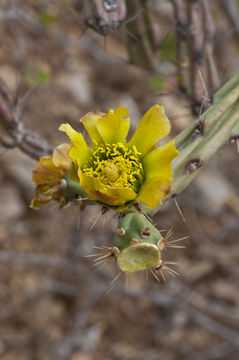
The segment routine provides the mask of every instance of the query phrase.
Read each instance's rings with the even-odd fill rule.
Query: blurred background
[[[59,210],[57,205],[51,204],[37,211],[30,210],[29,205],[34,195],[31,173],[36,163],[35,154],[21,152],[21,145],[0,126],[0,360],[177,360],[195,360],[238,359],[239,345],[239,294],[238,285],[239,235],[238,150],[235,144],[226,144],[198,175],[196,180],[176,199],[185,219],[180,215],[174,200],[169,200],[153,218],[159,229],[166,231],[173,229],[172,240],[188,236],[182,243],[186,249],[168,249],[164,255],[165,259],[178,262],[179,266],[171,266],[181,274],[177,278],[166,274],[167,280],[158,282],[151,276],[139,273],[129,276],[126,291],[124,278],[119,279],[112,290],[107,293],[118,270],[112,261],[99,270],[87,255],[95,253],[94,246],[111,245],[117,221],[112,211],[99,218],[99,207],[90,207],[81,212],[76,204]],[[163,104],[172,123],[172,137],[196,119],[196,115],[209,105],[214,91],[239,71],[239,6],[238,1],[173,1],[161,0],[153,1],[133,0],[125,1],[17,0],[0,0],[0,77],[8,89],[0,99],[9,109],[18,126],[38,134],[47,141],[41,153],[49,151],[49,144],[55,146],[66,139],[57,129],[62,122],[68,122],[75,128],[82,131],[78,119],[89,111],[97,110],[105,112],[111,107],[122,105],[129,109],[131,118],[131,131],[135,129],[143,113],[155,103]]]

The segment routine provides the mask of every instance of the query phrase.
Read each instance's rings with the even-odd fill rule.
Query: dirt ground
[[[225,144],[189,187],[176,199],[185,219],[180,215],[174,200],[169,200],[153,219],[159,228],[165,231],[173,228],[172,239],[189,236],[183,243],[186,249],[168,249],[164,255],[167,260],[179,262],[179,266],[173,266],[181,275],[174,277],[166,274],[167,280],[158,282],[149,274],[136,274],[129,277],[127,289],[123,278],[118,280],[112,290],[107,293],[118,270],[113,262],[97,271],[89,255],[94,252],[93,246],[111,245],[116,223],[114,213],[108,213],[99,219],[99,207],[90,207],[81,212],[76,205],[60,209],[55,205],[49,205],[34,212],[29,206],[35,190],[30,176],[36,162],[16,148],[10,149],[0,148],[0,360],[9,360],[206,360],[238,360],[239,342],[239,274],[238,270],[239,252],[239,193],[238,189],[239,169],[239,155],[235,145]],[[83,33],[84,15],[72,12],[73,2],[69,0],[31,0],[21,1],[0,0],[0,75],[19,99],[15,112],[26,127],[44,136],[51,144],[56,145],[67,139],[57,129],[62,122],[67,122],[81,131],[78,119],[87,112],[95,110],[106,111],[109,107],[124,106],[130,110],[132,131],[136,127],[143,113],[155,103],[163,104],[172,123],[172,137],[193,121],[188,99],[177,91],[175,76],[166,60],[163,68],[167,74],[164,89],[159,95],[155,87],[155,74],[128,63],[124,29],[117,30],[105,38],[90,29]],[[233,38],[224,36],[215,47],[221,75],[224,81],[239,70],[239,54]],[[170,2],[160,0],[162,37],[174,28],[173,15]],[[225,29],[219,13],[215,18],[221,32]]]

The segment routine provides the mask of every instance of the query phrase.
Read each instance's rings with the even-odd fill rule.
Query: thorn
[[[98,256],[101,254],[99,253],[94,253],[96,254],[85,255],[84,257],[88,258],[86,257],[93,257]]]
[[[209,95],[203,78],[200,68],[198,71],[200,79],[202,83],[204,89],[204,93],[201,97],[202,99],[200,108],[199,113],[199,117],[200,117],[204,107],[205,102],[208,102],[210,105],[210,102]]]
[[[122,272],[120,271],[111,282],[110,284],[112,285],[113,284],[119,279],[122,274]]]
[[[177,201],[175,197],[174,196],[174,201],[180,215],[184,223],[186,223],[185,217],[184,216],[181,210]]]
[[[89,229],[89,231],[91,231],[95,225],[96,225],[100,218],[102,214],[100,213],[96,218],[95,220],[92,224]]]
[[[186,239],[190,238],[190,236],[184,236],[186,237],[182,237],[178,239],[169,241],[168,244],[171,244],[182,241]]]
[[[90,199],[87,197],[84,198],[79,196],[78,199],[74,200],[74,202],[75,204],[80,203],[83,201],[88,200]]]
[[[108,295],[114,287],[115,285],[114,283],[111,287],[110,285],[110,288],[107,290],[105,294]]]
[[[164,274],[162,273],[164,272],[160,269],[159,271],[162,277],[164,282],[168,281],[167,280]]]
[[[182,248],[186,248],[186,246],[172,245],[166,245],[167,248],[175,248],[179,249]]]
[[[106,264],[106,261],[102,263],[96,270],[97,271],[98,271],[103,268]]]
[[[181,265],[177,262],[172,262],[168,261],[170,262],[163,262],[163,264],[177,265],[177,266]]]
[[[167,242],[167,239],[171,237],[173,235],[174,231],[173,232],[173,227],[169,229],[165,236],[166,237],[161,237],[158,242],[157,245],[160,250],[162,250],[166,247],[170,247],[168,246],[169,242]]]
[[[166,234],[165,238],[163,239],[166,240],[172,236],[174,232],[173,229],[173,227],[171,227]]]
[[[134,206],[138,212],[140,212],[152,223],[153,223],[152,220],[148,214],[140,207],[139,203],[135,203]]]
[[[109,294],[110,292],[114,287],[116,282],[120,277],[122,274],[122,272],[119,272],[111,282],[110,285],[111,285],[109,289],[107,290],[106,294]]]
[[[119,250],[117,247],[111,247],[104,246],[100,247],[94,247],[102,251],[92,254],[84,256],[87,257],[96,257],[93,261],[95,266],[97,266],[107,262],[111,257],[115,259],[118,255],[120,251]]]
[[[172,275],[175,276],[177,276],[175,275],[180,276],[180,274],[174,270],[169,267],[165,265],[164,264],[164,268]]]
[[[150,271],[154,277],[159,283],[160,281],[160,280],[153,270],[151,268]]]
[[[149,215],[142,210],[141,210],[145,217],[152,223],[152,220]]]
[[[94,263],[95,266],[97,266],[101,264],[106,262],[106,259],[101,259],[103,260],[99,260],[99,261]]]
[[[108,254],[105,254],[93,260],[95,262],[99,261],[100,260],[105,259],[110,256],[111,256],[111,253],[106,253]]]
[[[93,248],[102,250],[103,248],[103,246],[99,247],[97,246],[93,246]]]
[[[44,193],[47,195],[49,195],[59,190],[59,185],[55,185],[55,186],[51,188]]]
[[[203,86],[206,97],[207,98],[209,98],[208,92],[202,75],[200,68],[198,71],[199,72],[199,76]],[[203,96],[202,97],[203,99]]]

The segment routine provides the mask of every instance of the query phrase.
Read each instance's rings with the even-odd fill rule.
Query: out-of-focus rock
[[[82,64],[79,72],[75,73],[67,73],[69,72],[60,73],[56,79],[56,84],[64,89],[67,89],[73,97],[76,102],[84,106],[91,106],[92,104],[92,89],[87,68],[82,68]]]
[[[22,200],[16,188],[11,184],[4,184],[6,185],[0,187],[0,216],[1,222],[3,222],[14,219],[22,215],[24,211],[25,208],[22,202]]]
[[[5,156],[1,160],[0,165],[3,169],[5,176],[11,179],[18,184],[24,193],[25,198],[30,201],[33,195],[34,191],[34,185],[32,181],[32,171],[36,165],[36,161],[30,158],[18,149],[13,149],[15,150],[8,151]]]
[[[183,278],[190,282],[197,282],[201,280],[207,276],[213,271],[214,267],[214,263],[209,259],[201,260],[197,263],[193,262],[189,262],[184,259],[185,260],[180,263],[180,274],[181,272]]]
[[[217,173],[213,168],[213,173],[208,170],[204,170],[195,180],[195,184],[199,190],[201,194],[199,202],[199,207],[209,215],[216,215],[220,213],[225,205],[229,206],[230,208],[239,213],[239,199],[232,186],[222,175],[221,173]]]
[[[72,355],[71,360],[91,360],[93,359],[92,356],[91,356],[87,354],[85,354],[81,352],[76,352]]]
[[[0,78],[2,78],[9,88],[10,89],[14,92],[16,88],[17,84],[17,77],[16,72],[13,68],[6,64],[0,66]]]
[[[238,286],[235,284],[230,283],[223,280],[215,280],[211,287],[211,290],[214,296],[222,301],[223,300],[226,302],[232,303],[236,305],[237,305],[237,309],[235,309],[235,317],[239,318],[239,311],[238,307],[239,303],[239,293]]]

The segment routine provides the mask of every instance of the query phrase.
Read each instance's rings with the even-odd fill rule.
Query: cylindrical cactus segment
[[[113,246],[118,248],[121,251],[117,257],[117,262],[120,269],[125,272],[134,272],[154,268],[160,263],[161,257],[161,252],[160,247],[162,250],[163,239],[159,231],[144,214],[138,212],[134,209],[130,209],[122,218],[119,225],[114,238]]]

